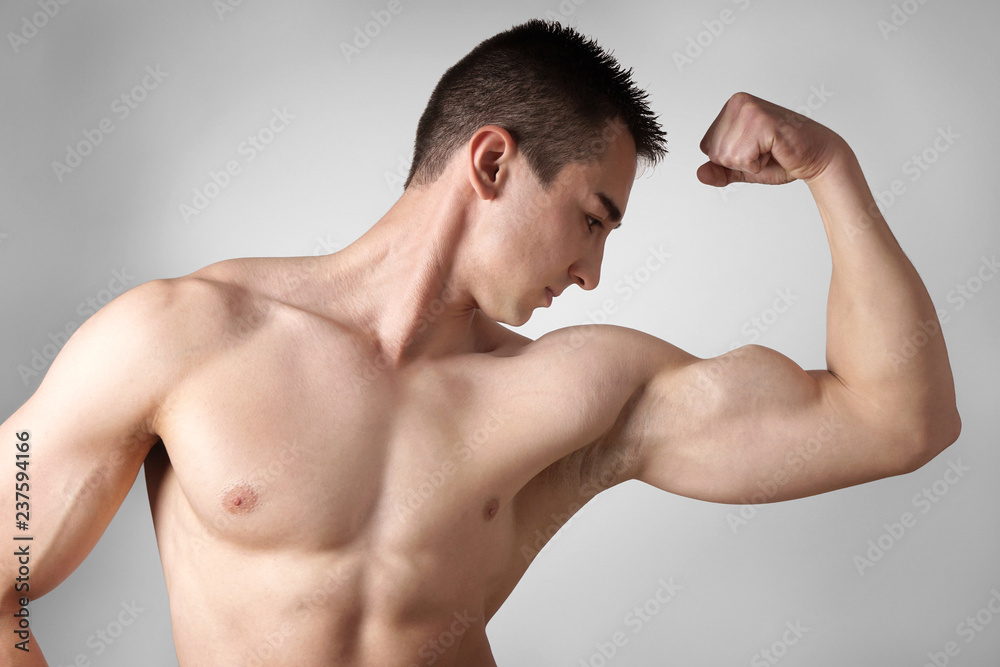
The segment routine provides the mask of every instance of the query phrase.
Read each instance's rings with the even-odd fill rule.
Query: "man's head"
[[[665,136],[647,103],[647,94],[634,86],[630,70],[623,70],[608,52],[573,29],[554,22],[530,21],[483,41],[444,74],[436,86],[418,124],[413,160],[405,186],[428,184],[440,175],[454,152],[465,145],[476,130],[487,125],[498,125],[510,133],[541,183],[548,187],[565,164],[592,161],[606,144],[600,139],[610,120],[619,119],[629,131],[635,143],[638,160],[654,165],[666,152]]]
[[[606,51],[574,30],[552,23],[533,21],[486,40],[443,75],[420,121],[407,193],[438,192],[462,204],[464,250],[458,280],[480,310],[490,318],[512,325],[524,324],[536,307],[545,306],[572,283],[589,290],[598,284],[605,241],[624,213],[639,160],[653,165],[665,152],[665,137],[646,102],[646,96]]]

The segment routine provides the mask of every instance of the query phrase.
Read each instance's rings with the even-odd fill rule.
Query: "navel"
[[[489,521],[493,519],[498,512],[500,503],[498,497],[492,496],[484,503],[483,516],[484,520]]]
[[[231,486],[223,491],[222,500],[223,507],[229,514],[245,514],[254,510],[259,502],[259,495],[255,488],[248,484],[240,483]]]

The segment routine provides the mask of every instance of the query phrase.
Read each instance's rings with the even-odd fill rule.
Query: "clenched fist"
[[[710,159],[697,170],[698,179],[706,184],[720,187],[736,182],[783,184],[799,179],[808,182],[820,175],[836,156],[851,151],[841,137],[826,127],[799,114],[746,93],[737,93],[730,98],[701,141],[700,148]]]

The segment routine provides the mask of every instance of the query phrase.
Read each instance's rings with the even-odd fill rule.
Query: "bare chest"
[[[484,407],[475,397],[475,377],[431,367],[403,374],[360,352],[356,345],[335,336],[294,337],[276,334],[259,336],[253,343],[229,350],[187,378],[165,406],[159,430],[170,459],[171,473],[189,519],[201,525],[209,537],[251,548],[285,546],[323,550],[344,549],[360,544],[376,544],[388,552],[449,551],[448,540],[490,539],[504,523],[504,504],[512,495],[494,466],[504,443],[504,410]]]

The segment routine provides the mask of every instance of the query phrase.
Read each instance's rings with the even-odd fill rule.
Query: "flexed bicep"
[[[892,420],[845,387],[836,376],[825,370],[805,371],[785,356],[764,346],[748,345],[721,356],[662,371],[650,384],[640,410],[645,421],[643,452],[638,478],[661,489],[698,499],[734,504],[771,502],[808,496],[903,473],[916,468],[904,436],[892,428]]]

